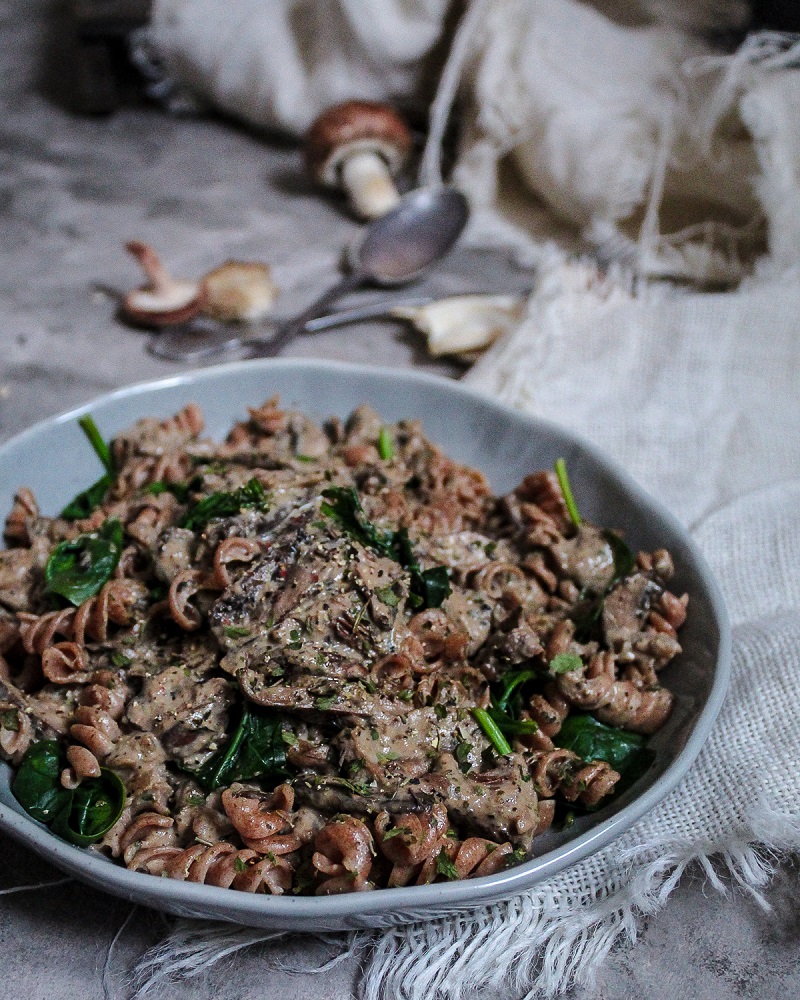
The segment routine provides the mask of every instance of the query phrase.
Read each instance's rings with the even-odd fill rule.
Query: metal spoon
[[[365,285],[392,287],[412,282],[451,249],[463,230],[468,218],[468,205],[465,197],[455,189],[444,185],[416,189],[403,196],[397,206],[388,213],[370,224],[360,246],[353,255],[352,270],[298,315],[280,324],[272,337],[254,339],[241,342],[247,358],[274,356],[338,298]],[[230,350],[234,347],[233,338],[229,339],[204,357]],[[155,343],[150,349],[158,353]]]
[[[206,317],[199,317],[186,323],[173,326],[151,336],[146,349],[155,356],[166,360],[190,363],[212,358],[238,350],[246,345],[270,341],[276,326],[275,322],[265,323],[262,329],[269,331],[269,335],[244,338],[231,325]],[[314,333],[369,319],[392,318],[395,307],[412,308],[424,306],[434,301],[432,296],[414,298],[382,299],[347,309],[333,311],[311,319],[304,325],[303,334]]]

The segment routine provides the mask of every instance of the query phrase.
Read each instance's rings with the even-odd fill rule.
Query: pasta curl
[[[98,671],[93,678],[94,682],[81,692],[80,703],[69,731],[75,743],[67,748],[66,754],[70,767],[62,771],[61,782],[64,787],[75,788],[85,779],[100,776],[100,762],[106,758],[121,735],[118,723],[124,711],[126,696],[125,688],[118,684],[111,671]]]
[[[347,816],[329,823],[315,836],[312,864],[317,874],[318,882],[316,895],[324,895],[363,891],[370,888],[369,876],[375,851],[372,836],[367,826],[354,816]]]
[[[446,810],[442,805],[436,805],[429,813],[405,813],[392,816],[387,812],[382,812],[373,820],[378,847],[382,855],[393,864],[388,883],[389,887],[406,885],[421,876],[425,864],[435,858],[438,854],[448,827],[448,818]]]
[[[20,762],[26,751],[33,741],[34,735],[34,728],[26,713],[18,706],[11,702],[3,700],[0,704],[0,752],[4,758],[16,765]]]
[[[246,847],[260,854],[272,854],[278,856],[296,851],[301,845],[300,839],[292,833],[291,811],[294,800],[294,791],[290,785],[284,784],[277,787],[271,795],[265,797],[235,788],[226,789],[221,796],[224,810]]]
[[[148,590],[142,582],[126,579],[114,579],[105,584],[97,595],[86,601],[77,608],[68,608],[39,615],[20,611],[17,616],[20,623],[20,637],[26,652],[42,656],[49,647],[55,645],[55,637],[60,634],[72,643],[82,646],[88,641],[105,642],[108,637],[108,627],[110,623],[120,626],[129,626],[134,622],[137,610],[143,609]]]
[[[29,546],[31,542],[29,527],[30,520],[39,516],[39,509],[34,495],[30,489],[23,487],[16,493],[11,510],[5,519],[4,539],[11,546]]]

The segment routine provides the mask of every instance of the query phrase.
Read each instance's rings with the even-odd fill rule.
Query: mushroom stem
[[[155,251],[150,245],[137,240],[133,240],[126,243],[126,249],[136,258],[150,282],[152,290],[156,295],[167,294],[172,291],[175,285],[175,280],[166,269]]]
[[[374,219],[383,216],[399,202],[399,195],[386,162],[379,154],[369,150],[359,150],[351,153],[345,160],[341,167],[342,184],[348,193],[350,203],[355,213],[362,219]]]

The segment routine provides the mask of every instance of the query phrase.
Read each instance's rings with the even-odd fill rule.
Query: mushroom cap
[[[352,100],[331,107],[322,113],[311,126],[306,136],[305,153],[307,168],[314,178],[327,186],[338,186],[338,172],[343,159],[355,152],[373,152],[383,158],[392,174],[397,174],[407,160],[412,148],[412,134],[404,119],[392,108],[376,102]]]
[[[142,241],[132,240],[126,243],[126,249],[136,257],[149,279],[149,284],[126,293],[121,303],[121,313],[134,325],[148,327],[161,327],[185,322],[198,314],[203,307],[204,293],[199,282],[186,279],[176,279],[165,269],[154,249]]]
[[[202,282],[205,299],[203,308],[206,313],[221,321],[251,321],[259,319],[271,312],[278,292],[277,287],[272,280],[269,266],[262,263],[229,260],[206,275]]]
[[[176,281],[173,288],[166,294],[154,291],[151,285],[135,289],[125,295],[121,304],[122,311],[127,319],[136,325],[148,327],[161,327],[185,322],[199,314],[202,309],[204,301],[203,291],[196,282],[186,281]]]

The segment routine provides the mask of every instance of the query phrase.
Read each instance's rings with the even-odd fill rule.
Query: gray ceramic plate
[[[511,411],[452,382],[426,375],[312,361],[280,360],[231,364],[117,391],[88,406],[37,425],[0,448],[0,512],[8,511],[17,485],[32,487],[44,513],[53,513],[99,475],[97,463],[75,420],[90,411],[107,437],[145,415],[167,416],[192,400],[202,404],[210,433],[219,438],[251,406],[278,392],[284,405],[296,406],[320,420],[334,414],[344,416],[366,400],[388,420],[421,417],[429,436],[453,457],[482,469],[497,492],[509,491],[528,471],[551,466],[556,458],[564,455],[582,514],[600,525],[623,528],[634,548],[669,548],[678,569],[674,589],[690,593],[690,615],[681,635],[684,651],[665,672],[665,682],[677,695],[676,709],[667,725],[651,741],[657,757],[647,773],[611,806],[578,820],[567,832],[552,832],[537,840],[537,858],[497,875],[473,880],[323,898],[259,896],[132,873],[97,855],[62,842],[22,812],[9,791],[10,768],[0,764],[0,828],[66,872],[105,891],[162,910],[185,916],[225,920],[258,927],[306,930],[372,927],[435,917],[513,896],[607,845],[655,805],[679,782],[701,749],[721,705],[729,678],[730,634],[723,599],[710,570],[679,524],[596,449],[558,427]]]

